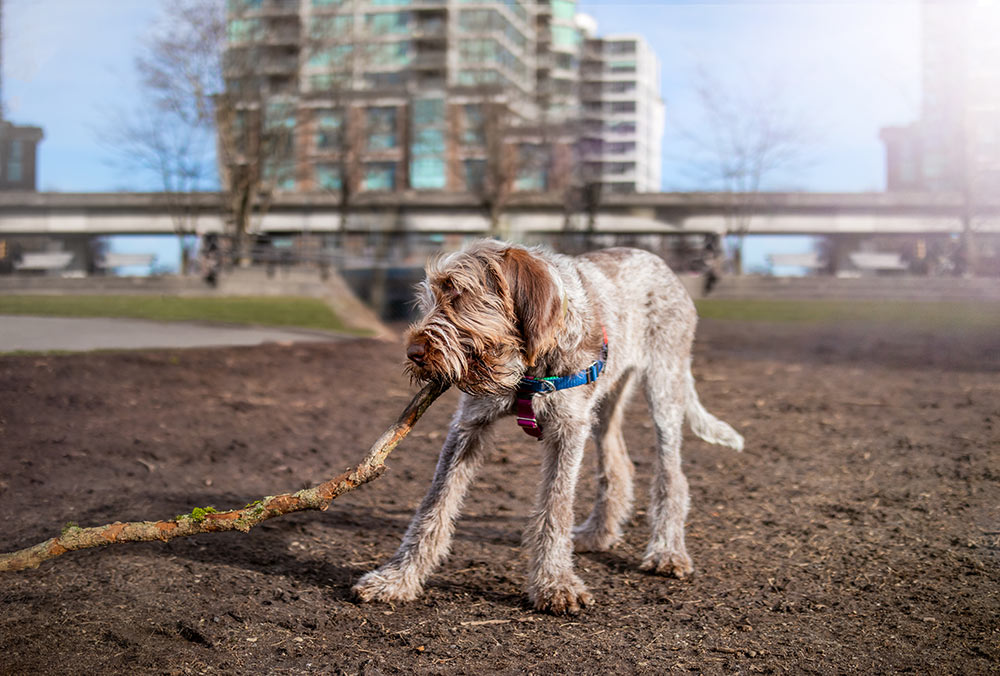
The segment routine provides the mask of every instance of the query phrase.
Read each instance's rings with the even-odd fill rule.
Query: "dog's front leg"
[[[577,416],[570,418],[563,414],[546,423],[542,442],[544,450],[542,477],[536,509],[526,534],[526,540],[532,556],[528,594],[536,609],[556,613],[578,614],[581,607],[592,603],[592,597],[579,577],[573,572],[571,531],[573,524],[573,503],[576,485],[590,424],[588,419]]]
[[[401,544],[392,558],[378,569],[365,574],[354,586],[354,592],[362,601],[407,601],[415,599],[422,591],[423,583],[448,552],[454,528],[454,522],[469,484],[481,464],[487,435],[496,414],[487,406],[479,405],[471,398],[463,397],[439,457],[433,481],[426,495],[411,521]]]

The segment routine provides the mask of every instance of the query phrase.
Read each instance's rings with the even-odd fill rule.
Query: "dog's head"
[[[408,373],[417,380],[440,380],[456,385],[465,392],[476,395],[500,394],[515,389],[526,368],[534,365],[541,355],[554,345],[563,314],[563,291],[554,269],[539,256],[524,248],[493,241],[481,241],[462,251],[444,256],[428,266],[426,279],[419,287],[418,301],[423,317],[410,328],[407,338]]]

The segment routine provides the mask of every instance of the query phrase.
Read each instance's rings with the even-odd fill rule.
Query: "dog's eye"
[[[446,279],[441,282],[440,287],[445,297],[449,299],[453,299],[460,295],[460,291],[453,283],[450,279]]]

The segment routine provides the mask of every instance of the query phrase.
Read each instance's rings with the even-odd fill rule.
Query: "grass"
[[[703,299],[696,302],[700,318],[751,321],[817,323],[872,322],[896,324],[927,328],[979,329],[1000,328],[1000,303],[992,302],[847,301],[753,300]]]
[[[217,298],[127,295],[0,295],[0,314],[46,316],[132,318],[165,321],[201,321],[236,324],[293,327],[359,334],[364,333],[346,325],[326,304],[317,299],[293,297],[227,297]]]
[[[229,297],[215,298],[163,296],[117,295],[0,295],[0,314],[45,316],[137,318],[164,321],[197,321],[305,328],[358,334],[362,333],[348,326],[323,302],[316,299],[293,297]],[[805,323],[872,322],[889,323],[931,328],[980,329],[1000,328],[1000,303],[970,303],[863,301],[743,300],[703,299],[696,302],[702,318],[744,321],[795,322]]]

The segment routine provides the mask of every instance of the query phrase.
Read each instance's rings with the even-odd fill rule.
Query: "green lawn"
[[[0,314],[73,317],[98,317],[135,318],[166,321],[203,321],[227,323],[295,327],[353,333],[363,333],[347,326],[325,303],[317,299],[293,297],[192,297],[124,295],[0,295]]]
[[[850,301],[746,300],[703,299],[696,302],[700,318],[753,321],[801,322],[810,323],[862,321],[901,324],[919,327],[934,328],[977,329],[1000,328],[1000,303],[943,302]]]
[[[0,314],[77,317],[120,317],[170,321],[199,321],[307,328],[352,333],[360,333],[349,327],[322,302],[316,299],[293,297],[193,297],[122,295],[0,295]],[[702,318],[747,321],[803,322],[808,323],[864,321],[902,324],[932,328],[1000,328],[1000,303],[951,303],[860,301],[735,300],[703,299],[696,302]]]

